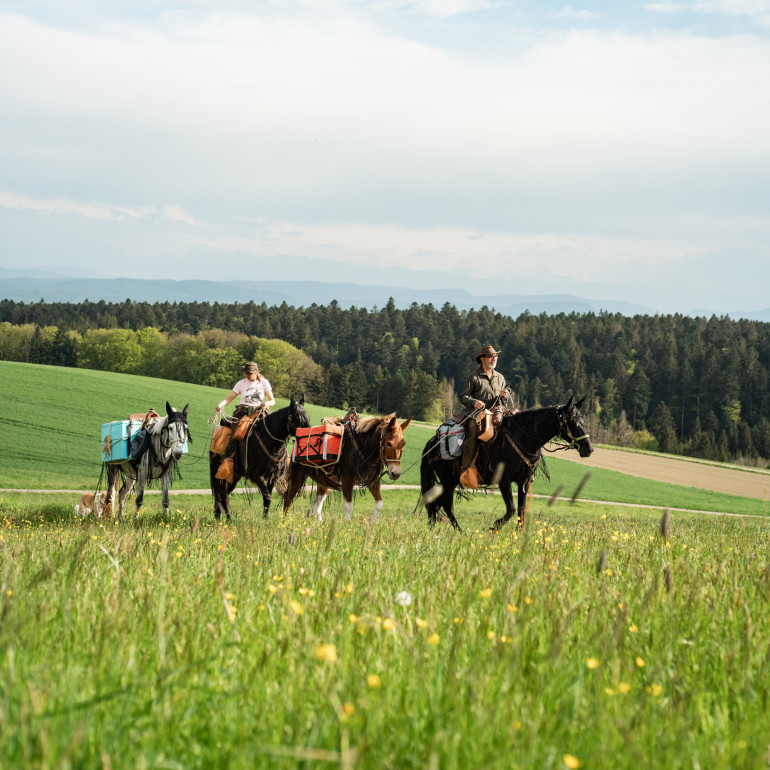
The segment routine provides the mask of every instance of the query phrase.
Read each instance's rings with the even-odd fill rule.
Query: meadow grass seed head
[[[660,533],[663,538],[667,537],[669,531],[670,523],[670,512],[668,508],[666,508],[663,514],[660,525]]]

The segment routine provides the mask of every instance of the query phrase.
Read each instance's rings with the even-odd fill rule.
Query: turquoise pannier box
[[[142,420],[119,420],[102,424],[101,442],[102,458],[103,462],[127,460],[130,454],[130,440],[140,431]]]

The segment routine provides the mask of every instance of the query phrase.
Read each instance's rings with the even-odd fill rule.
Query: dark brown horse
[[[232,483],[215,477],[223,457],[210,451],[210,481],[214,502],[214,516],[219,520],[223,514],[229,521],[231,517],[229,496],[242,477],[247,478],[257,486],[263,498],[263,516],[267,518],[272,499],[272,491],[277,480],[283,476],[286,470],[287,456],[285,444],[296,432],[297,428],[309,426],[310,422],[304,407],[304,396],[297,401],[292,395],[289,405],[256,421],[242,444],[242,451],[236,453],[235,473]]]
[[[498,530],[516,514],[516,505],[513,500],[512,483],[518,485],[518,523],[523,527],[526,498],[545,444],[552,440],[563,442],[561,447],[577,449],[581,457],[587,457],[594,451],[579,409],[584,399],[574,404],[571,396],[567,404],[527,410],[503,418],[500,428],[494,438],[487,443],[479,442],[479,452],[476,464],[481,483],[486,486],[498,485],[506,507],[506,513],[493,524],[492,529]],[[441,508],[455,528],[461,530],[454,514],[454,492],[459,484],[459,461],[441,459],[439,455],[438,439],[436,435],[426,443],[421,464],[421,498],[428,512],[430,525],[435,525]]]
[[[383,506],[380,488],[380,478],[385,468],[390,479],[395,481],[401,474],[401,457],[405,443],[403,432],[411,421],[411,417],[400,425],[394,413],[386,416],[363,418],[355,424],[345,426],[339,460],[335,463],[324,467],[304,465],[294,461],[290,463],[287,491],[284,496],[284,513],[288,510],[294,500],[303,488],[307,478],[313,479],[317,487],[310,511],[322,522],[322,505],[330,490],[342,490],[345,516],[349,521],[352,510],[353,487],[368,488],[375,500],[375,504],[372,519],[376,519]]]

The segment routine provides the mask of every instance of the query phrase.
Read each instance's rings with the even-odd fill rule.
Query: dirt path
[[[614,471],[638,477],[690,487],[764,500],[770,496],[770,471],[746,470],[694,461],[674,459],[667,456],[657,456],[603,448],[597,448],[589,458],[579,458],[576,452],[567,451],[558,453],[558,458],[578,462],[582,465]]]

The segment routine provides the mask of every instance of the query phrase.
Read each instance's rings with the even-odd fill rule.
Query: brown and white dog
[[[87,493],[83,494],[79,501],[75,506],[75,513],[79,515],[84,516],[92,512],[98,517],[108,517],[111,513],[111,505],[106,508],[107,492],[103,492],[95,498],[94,493]]]

